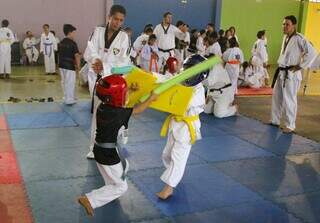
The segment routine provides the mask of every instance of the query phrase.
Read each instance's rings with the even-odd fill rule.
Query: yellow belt
[[[194,144],[196,140],[196,131],[193,125],[192,124],[193,121],[199,120],[199,115],[189,116],[179,116],[170,114],[166,119],[162,127],[160,134],[160,136],[165,137],[167,134],[169,127],[170,122],[173,117],[177,122],[182,122],[182,121],[186,123],[188,127],[190,134],[191,139],[191,143]]]

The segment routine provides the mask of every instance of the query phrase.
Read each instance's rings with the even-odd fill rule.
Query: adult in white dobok
[[[311,64],[316,57],[316,50],[308,40],[302,35],[296,31],[297,19],[292,15],[284,18],[283,25],[283,32],[285,35],[283,39],[282,47],[278,61],[279,66],[275,74],[274,80],[272,84],[274,87],[272,101],[271,120],[270,124],[279,126],[282,115],[284,116],[285,126],[282,131],[289,134],[294,131],[296,127],[295,123],[297,111],[297,96],[302,78],[302,70],[310,67]]]
[[[211,114],[213,113],[216,117],[221,118],[232,116],[237,113],[237,105],[232,105],[234,98],[234,94],[230,79],[228,74],[222,64],[218,64],[210,70],[209,75],[207,79],[204,84],[208,90],[206,101],[206,105],[204,111],[207,114]]]
[[[40,53],[43,53],[44,57],[45,66],[45,70],[46,74],[55,74],[56,70],[55,53],[56,50],[57,52],[57,44],[56,39],[53,34],[49,31],[49,26],[48,24],[44,24],[43,27],[43,32],[40,39]]]
[[[158,24],[155,28],[153,32],[156,35],[157,39],[157,43],[159,51],[159,58],[158,62],[159,66],[159,70],[162,70],[163,67],[170,56],[174,57],[175,41],[175,37],[183,41],[186,37],[187,27],[188,26],[184,25],[181,28],[181,30],[175,26],[171,24],[172,22],[172,15],[170,12],[166,12],[163,16],[163,20],[161,24]]]
[[[38,45],[40,40],[37,40],[33,35],[31,31],[27,31],[26,34],[27,37],[25,39],[23,43],[23,48],[25,49],[26,55],[28,59],[29,64],[31,65],[37,62],[39,56],[39,52],[36,47],[37,43]]]
[[[3,20],[1,25],[0,32],[0,77],[8,78],[11,73],[11,45],[14,41],[15,40],[13,32],[8,28],[9,24],[9,20]]]
[[[113,5],[110,10],[109,15],[107,18],[107,25],[104,27],[96,27],[87,45],[84,55],[84,59],[87,61],[89,69],[88,77],[89,89],[93,99],[92,108],[93,116],[91,126],[91,133],[90,150],[86,158],[93,158],[94,156],[92,151],[93,149],[96,130],[96,109],[100,103],[98,97],[94,96],[94,88],[96,81],[101,77],[111,75],[111,68],[114,67],[125,66],[130,64],[129,49],[129,38],[126,32],[121,29],[123,23],[126,15],[126,11],[124,7],[120,5]]]

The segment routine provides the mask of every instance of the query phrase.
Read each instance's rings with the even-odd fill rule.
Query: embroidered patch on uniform
[[[113,48],[113,54],[115,55],[119,54],[120,50],[116,48]]]

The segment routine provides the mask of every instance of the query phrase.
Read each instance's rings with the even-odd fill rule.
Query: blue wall
[[[181,0],[114,0],[114,4],[120,4],[124,6],[127,11],[127,15],[124,27],[129,26],[134,30],[134,37],[136,37],[142,32],[145,25],[149,23],[153,24],[154,26],[160,23],[162,19],[163,12],[169,11],[173,13],[173,24],[175,24],[177,20],[181,20],[188,24],[189,24],[190,28],[202,29],[206,27],[207,23],[215,21],[216,7],[216,0],[187,0],[187,3],[181,3]]]

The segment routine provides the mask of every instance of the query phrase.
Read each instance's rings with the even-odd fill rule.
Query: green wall
[[[244,53],[246,59],[249,59],[251,55],[251,49],[256,39],[256,32],[263,29],[267,30],[268,47],[269,59],[269,63],[275,64],[278,58],[280,50],[283,35],[282,32],[282,22],[284,17],[292,14],[296,16],[299,22],[299,15],[301,14],[300,7],[300,2],[296,0],[222,0],[221,15],[221,28],[226,29],[232,26],[236,26],[236,33],[239,38],[240,46]]]

